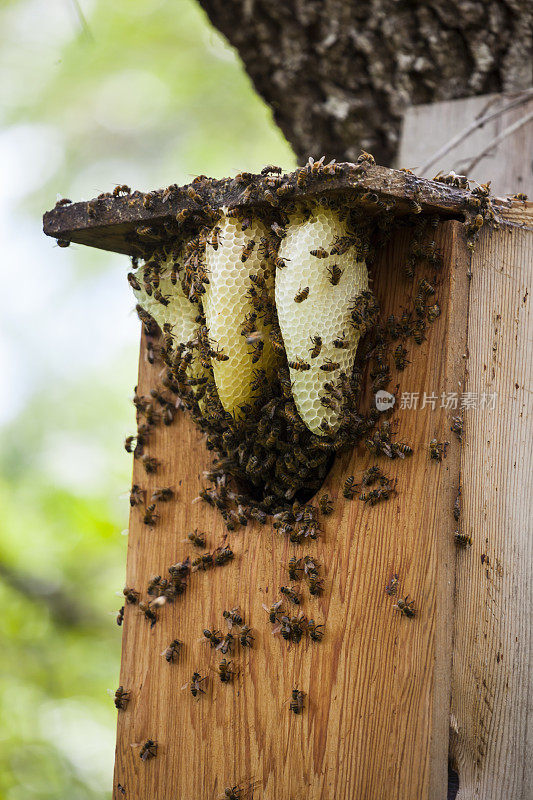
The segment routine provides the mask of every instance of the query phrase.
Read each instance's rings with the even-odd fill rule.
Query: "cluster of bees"
[[[377,465],[373,465],[365,470],[362,475],[360,482],[356,483],[353,475],[348,476],[345,481],[343,487],[343,496],[347,499],[353,499],[357,494],[361,501],[371,506],[377,505],[380,502],[388,500],[396,491],[396,482],[387,477]],[[367,487],[376,487],[370,489]],[[374,486],[377,482],[378,486]]]
[[[321,642],[325,632],[323,624],[317,624],[313,618],[308,618],[301,609],[298,613],[292,613],[283,607],[284,598],[289,604],[300,607],[303,599],[302,592],[298,586],[281,586],[279,590],[283,598],[274,602],[270,607],[262,605],[268,616],[269,621],[273,626],[272,634],[280,634],[283,639],[289,643],[299,644],[304,636],[308,636],[312,642]],[[304,578],[308,585],[309,594],[314,597],[323,595],[324,582],[320,575],[321,565],[311,556],[298,557],[294,556],[288,560],[287,569],[290,580],[297,582]]]
[[[398,598],[396,604],[392,607],[396,610],[403,616],[409,619],[416,617],[416,610],[414,607],[414,601],[409,599],[409,594],[403,598]],[[385,593],[390,597],[394,597],[398,594],[399,580],[399,576],[395,572],[385,587]]]

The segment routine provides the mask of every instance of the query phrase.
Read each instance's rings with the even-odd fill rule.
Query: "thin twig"
[[[476,130],[492,120],[502,115],[503,113],[527,103],[533,96],[533,89],[528,89],[517,98],[497,110],[485,115],[471,123],[459,133],[453,137],[429,158],[418,170],[419,174],[423,175],[433,164],[467,138]]]
[[[500,134],[490,141],[488,145],[469,162],[464,169],[465,173],[467,174],[473,170],[481,160],[489,154],[492,149],[496,147],[505,139],[510,136],[533,119],[533,111],[526,115],[525,115],[514,123],[503,130]]]

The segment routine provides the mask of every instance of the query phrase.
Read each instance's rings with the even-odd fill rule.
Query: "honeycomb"
[[[260,248],[260,239],[268,234],[263,222],[256,220],[243,232],[240,219],[224,216],[216,223],[220,229],[218,247],[214,247],[209,236],[206,248],[206,267],[209,280],[202,300],[210,341],[213,347],[229,357],[227,361],[212,360],[213,371],[219,398],[225,410],[237,417],[244,415],[239,406],[250,403],[253,398],[252,384],[254,371],[264,368],[270,380],[273,376],[276,364],[276,358],[268,336],[268,328],[258,318],[256,329],[264,334],[262,354],[255,364],[252,360],[255,350],[241,333],[246,316],[254,311],[249,292],[252,287],[250,274],[259,274],[266,278],[269,291],[273,298],[273,273]],[[253,239],[254,245],[248,258],[243,262],[241,257],[246,246],[250,246]]]
[[[326,408],[320,401],[327,394],[323,384],[337,381],[341,372],[351,375],[360,334],[350,324],[350,306],[355,297],[368,288],[368,275],[365,261],[357,255],[357,240],[352,238],[353,245],[342,255],[328,255],[337,238],[354,235],[334,210],[316,204],[308,219],[297,212],[290,217],[286,235],[281,242],[279,255],[286,263],[285,268],[276,270],[275,295],[278,317],[288,360],[305,362],[311,366],[306,371],[290,368],[292,392],[299,415],[311,432],[320,435],[325,435],[319,424],[325,420],[334,431],[340,424],[339,408]],[[311,336],[321,336],[322,345],[319,355],[313,358],[309,355],[312,347]],[[343,271],[336,286],[332,284],[331,274],[334,264]],[[320,367],[329,361],[340,365],[332,371],[323,371]],[[295,303],[295,296],[308,287],[309,291],[306,299]],[[335,339],[344,339],[347,346],[341,349],[333,345]],[[311,256],[311,251],[327,250],[327,257]]]
[[[140,306],[150,314],[162,330],[164,323],[169,323],[173,326],[172,333],[176,344],[185,343],[195,338],[198,330],[198,324],[195,319],[198,314],[198,306],[190,302],[184,294],[180,281],[182,271],[180,254],[166,255],[163,260],[157,259],[161,262],[159,291],[169,300],[167,307],[156,300],[153,295],[148,295],[144,288],[140,290],[132,290]],[[187,370],[187,374],[191,377],[198,378],[208,375],[201,364],[199,359],[196,355]],[[143,286],[143,277],[144,267],[140,267],[134,274],[139,284]],[[172,284],[170,277],[173,267],[177,274],[176,285]],[[146,267],[150,264],[148,260]]]

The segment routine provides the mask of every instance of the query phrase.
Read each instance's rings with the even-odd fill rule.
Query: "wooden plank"
[[[463,505],[460,529],[474,540],[471,549],[458,555],[452,708],[452,751],[460,776],[460,800],[508,800],[525,800],[533,797],[532,746],[533,717],[532,628],[533,597],[531,575],[533,551],[531,501],[532,457],[531,453],[533,316],[531,312],[533,231],[485,231],[473,254],[469,312],[467,389],[479,396],[496,395],[495,409],[479,408],[466,411],[461,472]]]
[[[90,201],[57,207],[43,215],[44,233],[66,243],[73,242],[132,255],[141,255],[168,240],[170,235],[181,237],[191,234],[192,228],[200,226],[198,219],[181,224],[176,223],[176,214],[185,209],[199,213],[202,208],[187,193],[189,186],[177,187],[170,193],[159,190],[145,194],[138,191],[123,197],[103,196]],[[397,216],[419,208],[426,213],[439,213],[445,218],[465,219],[470,192],[442,183],[425,180],[414,175],[366,163],[360,164],[339,164],[340,174],[328,177],[320,173],[308,177],[303,186],[297,184],[298,170],[283,177],[284,183],[290,187],[292,193],[283,202],[306,196],[334,196],[342,192],[343,198],[363,202],[370,213],[386,204]],[[273,191],[266,177],[254,176],[253,188],[248,192],[247,186],[232,179],[216,180],[206,178],[192,186],[212,208],[219,209],[224,206],[268,206],[268,193]],[[523,204],[500,199],[492,204],[497,217],[515,222],[522,212]],[[376,203],[370,199],[374,195]]]
[[[459,478],[459,444],[451,440],[447,458],[440,464],[428,460],[429,439],[447,440],[452,411],[437,407],[397,410],[398,440],[411,443],[415,454],[403,461],[378,460],[387,475],[398,479],[398,496],[373,508],[342,498],[342,484],[349,473],[357,476],[374,460],[363,447],[337,459],[323,487],[335,500],[334,513],[325,519],[322,537],[307,548],[290,544],[269,526],[251,525],[229,535],[216,511],[202,503],[191,504],[202,484],[201,475],[211,462],[202,437],[184,415],[169,428],[158,428],[147,451],[162,461],[159,473],[148,477],[135,460],[132,478],[150,494],[156,486],[171,485],[177,489],[177,501],[157,506],[161,517],[152,531],[142,524],[139,508],[131,511],[126,583],[144,593],[150,577],[193,552],[183,538],[194,528],[206,531],[210,548],[229,541],[236,559],[224,567],[192,575],[187,592],[162,610],[152,630],[136,606],[126,606],[120,681],[132,696],[125,710],[119,711],[114,800],[168,800],[172,798],[222,798],[225,788],[252,779],[259,782],[254,798],[304,800],[437,800],[445,796],[448,742],[452,609],[455,558],[452,509]],[[444,267],[438,278],[437,296],[443,312],[420,347],[411,347],[407,370],[392,377],[400,392],[436,394],[462,390],[466,328],[467,279],[464,250],[459,244],[462,226],[450,221],[441,225],[435,236],[444,254]],[[262,605],[274,603],[287,579],[285,565],[292,554],[316,556],[324,567],[325,591],[322,598],[312,598],[304,590],[303,612],[326,626],[322,643],[305,640],[289,647],[272,629]],[[253,650],[237,649],[234,659],[238,672],[233,684],[222,685],[212,670],[220,659],[201,640],[203,628],[223,628],[222,610],[239,605],[256,635]],[[373,287],[387,316],[411,305],[416,288],[407,282],[398,266],[404,262],[408,242],[405,230],[381,253],[375,268]],[[400,594],[412,596],[418,614],[412,621],[399,615],[383,588],[393,573],[399,573]],[[160,365],[149,366],[143,345],[139,374],[139,392],[145,394],[157,383]],[[180,688],[195,670],[208,677],[205,694],[198,702]],[[177,663],[170,666],[160,654],[176,636],[186,644]],[[288,702],[294,687],[307,693],[302,716],[290,714]],[[149,738],[158,741],[157,758],[142,763],[137,745]]]
[[[508,127],[533,111],[533,96],[528,92],[529,99],[523,105],[512,107],[474,131],[465,139],[425,170],[418,169],[455,136],[476,120],[513,104],[522,95],[485,95],[417,106],[407,109],[403,121],[401,142],[397,162],[399,166],[410,168],[425,178],[434,177],[440,171],[447,172],[451,169],[463,175],[467,164],[497,136]],[[490,179],[492,191],[497,195],[517,193],[533,194],[533,119],[497,146],[468,173],[468,177],[483,182]]]

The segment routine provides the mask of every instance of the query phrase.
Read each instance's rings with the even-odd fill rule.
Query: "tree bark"
[[[361,148],[372,152],[380,164],[391,165],[398,146],[401,119],[406,106],[494,92],[515,92],[528,87],[532,80],[532,16],[530,0],[359,0],[199,0],[212,22],[236,48],[258,92],[272,108],[275,120],[303,163],[309,155],[354,161]]]

